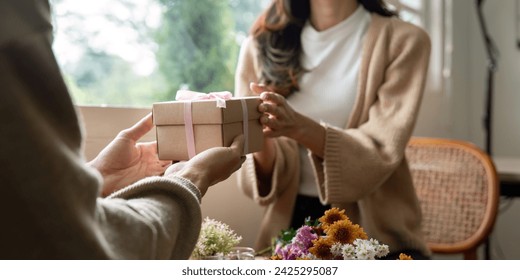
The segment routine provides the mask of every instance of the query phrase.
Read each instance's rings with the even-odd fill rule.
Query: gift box
[[[241,98],[233,98],[225,100],[220,98],[214,99],[161,102],[153,104],[153,119],[156,127],[158,154],[161,160],[171,160],[175,161],[186,160],[207,149],[214,147],[227,147],[231,145],[235,137],[241,134],[245,135],[245,144],[243,154],[259,151],[263,148],[263,137],[262,126],[259,121],[261,114],[257,108],[261,102],[259,97],[245,97]]]

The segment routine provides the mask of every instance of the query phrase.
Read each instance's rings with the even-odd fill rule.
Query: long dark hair
[[[259,60],[262,65],[261,82],[267,85],[270,89],[283,95],[287,96],[294,92],[299,90],[298,80],[305,71],[300,62],[300,56],[302,51],[300,37],[304,25],[310,15],[310,0],[273,0],[269,7],[258,17],[252,27],[251,32],[258,44],[259,56]],[[396,16],[395,12],[389,9],[383,0],[357,0],[367,11],[387,17]]]

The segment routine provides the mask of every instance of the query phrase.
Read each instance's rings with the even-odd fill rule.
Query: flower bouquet
[[[274,242],[274,250],[271,259],[276,260],[317,260],[321,259],[326,260],[340,259],[347,260],[372,260],[384,257],[389,253],[389,247],[374,239],[369,239],[363,228],[358,225],[353,223],[345,214],[345,210],[341,210],[337,208],[332,208],[324,212],[324,216],[313,222],[307,219],[306,224],[296,230],[291,229],[282,232]],[[402,254],[399,259],[410,259],[410,257]]]
[[[225,259],[226,255],[231,252],[232,248],[235,246],[241,241],[242,237],[237,235],[227,224],[206,217],[202,224],[200,234],[191,258],[194,259]]]

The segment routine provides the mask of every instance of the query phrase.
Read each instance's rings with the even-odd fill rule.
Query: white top
[[[303,68],[309,71],[304,73],[299,82],[301,90],[291,95],[288,99],[288,103],[297,111],[318,122],[325,122],[331,125],[345,128],[356,98],[359,71],[364,37],[370,23],[370,14],[360,4],[356,11],[345,20],[332,27],[320,32],[314,29],[308,20],[302,31],[301,37],[303,53],[301,58]],[[300,145],[300,160],[302,168],[299,193],[311,196],[319,196],[315,178],[308,155],[308,150]]]

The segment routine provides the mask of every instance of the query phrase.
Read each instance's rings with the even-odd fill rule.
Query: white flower
[[[374,260],[376,255],[376,248],[371,241],[367,240],[360,239],[356,239],[353,243],[355,245],[356,249],[356,255],[358,259],[367,260]]]
[[[334,257],[338,257],[342,255],[342,247],[344,245],[338,242],[337,242],[332,245],[330,250]]]
[[[382,244],[380,244],[378,240],[374,239],[370,239],[370,243],[375,247],[376,255],[376,257],[380,258],[385,256],[389,253],[389,249],[388,245]]]
[[[357,259],[356,254],[356,248],[351,244],[343,244],[342,249],[342,255],[344,260],[353,260]]]
[[[310,253],[306,253],[308,254],[304,254],[302,257],[302,258],[312,260],[318,260],[318,258],[314,255]]]
[[[236,235],[234,231],[230,229],[227,224],[206,217],[202,224],[199,238],[192,255],[196,258],[221,254],[228,254],[232,247],[237,245],[243,237]]]

